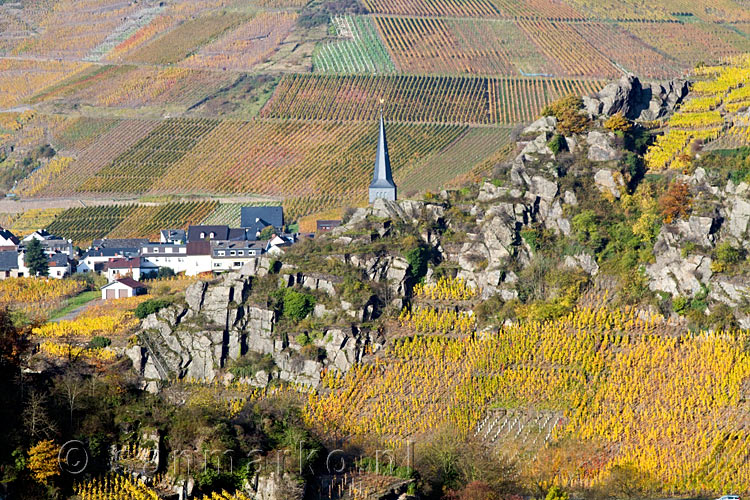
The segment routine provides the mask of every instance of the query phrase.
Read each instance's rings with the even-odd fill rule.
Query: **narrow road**
[[[68,313],[62,316],[55,319],[51,320],[51,322],[56,322],[73,320],[77,318],[79,314],[90,307],[94,305],[101,304],[103,301],[100,299],[96,299],[88,302],[72,310]]]

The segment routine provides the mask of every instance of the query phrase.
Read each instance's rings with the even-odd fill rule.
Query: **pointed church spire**
[[[383,198],[396,201],[396,186],[393,180],[392,175],[388,149],[382,110],[382,100],[381,105],[379,121],[379,133],[373,178],[369,188],[369,198],[370,204],[378,198]]]

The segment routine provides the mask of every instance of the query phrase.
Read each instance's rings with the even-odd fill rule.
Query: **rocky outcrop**
[[[615,198],[619,199],[621,195],[621,188],[623,188],[625,184],[622,176],[619,171],[616,171],[608,169],[602,169],[595,172],[594,179],[595,184],[603,194],[608,194]]]
[[[275,367],[272,372],[260,371],[245,381],[251,384],[265,386],[272,378],[314,386],[319,383],[321,370],[328,366],[344,372],[361,359],[365,352],[376,352],[382,345],[383,339],[377,334],[354,326],[325,328],[321,338],[312,342],[317,349],[313,358],[306,357],[302,352],[302,347],[275,328],[278,319],[274,310],[247,302],[252,286],[252,278],[231,272],[215,283],[198,282],[187,288],[185,295],[185,303],[173,305],[147,317],[142,323],[138,336],[138,344],[126,351],[136,370],[144,379],[155,381],[186,377],[199,380],[213,380],[229,362],[251,352],[272,357]],[[279,276],[281,286],[291,286],[296,284],[332,295],[336,293],[332,280],[319,275],[307,276],[301,273]],[[368,319],[359,311],[359,319]]]
[[[595,116],[603,115],[608,116],[621,113],[631,120],[650,121],[656,120],[664,117],[673,111],[685,99],[689,90],[689,82],[677,79],[666,83],[652,83],[644,86],[638,78],[633,75],[625,75],[618,82],[610,83],[599,92],[591,96],[583,97],[584,107],[589,114]]]

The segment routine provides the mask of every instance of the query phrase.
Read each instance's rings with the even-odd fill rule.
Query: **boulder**
[[[597,93],[583,98],[584,109],[592,116],[609,116],[620,113],[632,120],[651,121],[659,119],[674,111],[679,104],[683,102],[689,91],[689,82],[684,80],[676,79],[664,84],[654,83],[643,85],[639,79],[633,75],[625,75],[618,82],[610,83]]]
[[[552,116],[548,116],[540,118],[522,130],[523,135],[529,134],[550,133],[555,131],[557,124],[557,118]]]
[[[620,199],[620,188],[624,186],[624,180],[619,172],[606,169],[601,169],[595,173],[594,178],[595,183],[602,193],[606,194],[610,194],[615,198]]]
[[[598,131],[590,131],[586,137],[586,141],[588,145],[588,159],[591,161],[600,162],[616,160],[619,156],[619,151],[613,146],[614,134],[610,133],[605,133]]]

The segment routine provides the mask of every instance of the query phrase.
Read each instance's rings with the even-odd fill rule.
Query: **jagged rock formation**
[[[261,369],[245,382],[263,387],[273,378],[315,386],[319,383],[321,370],[329,366],[343,372],[361,359],[366,349],[375,352],[382,346],[382,339],[378,333],[349,324],[326,328],[321,339],[313,341],[325,354],[319,358],[307,359],[300,354],[301,345],[275,328],[279,319],[276,311],[247,302],[254,276],[267,273],[268,260],[262,259],[240,272],[227,274],[215,283],[198,282],[190,286],[185,292],[185,303],[173,305],[147,317],[142,323],[137,345],[126,351],[138,373],[146,380],[154,381],[188,377],[201,380],[213,380],[229,361],[251,352],[272,357],[275,367],[271,373]],[[279,275],[280,286],[299,285],[335,296],[335,287],[332,281],[299,273],[283,274]],[[359,311],[353,310],[353,316],[368,319],[368,306]]]
[[[650,121],[662,118],[675,110],[676,106],[682,102],[689,92],[689,81],[676,79],[663,84],[653,83],[644,86],[635,75],[625,75],[617,82],[610,83],[595,95],[583,97],[584,107],[588,113],[595,116],[602,115],[610,116],[615,114],[621,113],[631,120]]]

